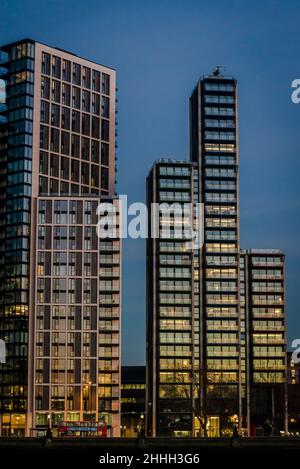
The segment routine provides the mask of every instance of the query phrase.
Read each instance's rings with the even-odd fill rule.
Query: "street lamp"
[[[51,416],[49,412],[47,415],[47,429],[46,433],[47,439],[51,439],[52,437],[52,433],[50,425],[51,423]]]
[[[90,405],[91,398],[90,394],[91,390],[92,381],[89,381],[84,387],[84,391],[83,395],[84,401],[84,411],[86,414],[90,410],[91,404]]]

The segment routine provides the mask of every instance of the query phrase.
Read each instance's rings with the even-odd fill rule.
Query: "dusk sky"
[[[300,106],[291,102],[291,82],[300,76],[300,2],[295,0],[283,1],[253,1],[246,4],[240,1],[164,0],[160,1],[72,0],[2,0],[0,6],[0,44],[6,44],[26,37],[68,50],[81,56],[116,69],[118,92],[118,194],[127,194],[130,202],[145,200],[145,179],[155,159],[162,157],[189,159],[188,116],[188,98],[199,77],[210,73],[215,65],[226,65],[226,73],[238,79],[241,240],[241,248],[280,248],[286,255],[288,346],[294,338],[300,338],[300,242]],[[143,364],[145,359],[145,312],[146,308],[145,287],[145,242],[132,240],[123,242],[123,364]]]

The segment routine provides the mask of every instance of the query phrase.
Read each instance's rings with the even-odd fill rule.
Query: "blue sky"
[[[300,165],[300,105],[293,104],[290,98],[292,80],[300,77],[299,57],[300,53],[300,2],[295,0],[283,1],[242,1],[163,0],[159,1],[111,0],[43,0],[2,0],[0,6],[0,44],[28,37],[69,50],[79,55],[115,68],[117,72],[119,109],[118,164],[118,193],[128,194],[129,202],[145,200],[145,179],[154,159],[165,156],[181,159],[188,158],[188,98],[198,78],[210,72],[215,65],[225,65],[227,74],[235,76],[239,84],[239,112],[241,243],[243,248],[281,248],[286,254],[288,338],[290,343],[292,339],[300,337],[300,320],[298,308],[300,301],[300,185],[299,181]],[[143,241],[126,241],[124,245],[123,280],[123,362],[127,364],[143,364],[145,355],[145,246]]]

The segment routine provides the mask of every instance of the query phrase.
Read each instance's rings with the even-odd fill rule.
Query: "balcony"
[[[273,339],[263,338],[255,338],[255,337],[252,339],[254,344],[259,345],[257,344],[264,345],[270,345],[283,344],[285,343],[284,338]]]
[[[253,324],[252,327],[254,331],[262,332],[266,332],[266,331],[270,332],[275,331],[283,331],[285,330],[285,326],[281,324],[279,325],[268,325],[270,326],[262,325],[257,325]]]

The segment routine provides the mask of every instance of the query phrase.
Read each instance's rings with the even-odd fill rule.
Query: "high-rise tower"
[[[101,198],[114,198],[115,189],[115,71],[57,48],[53,48],[29,39],[1,47],[1,78],[5,84],[5,98],[1,106],[1,137],[0,208],[1,250],[0,333],[7,346],[7,360],[0,370],[0,405],[2,434],[29,434],[29,429],[50,423],[55,427],[59,420],[82,420],[90,413],[93,420],[104,419],[117,436],[119,429],[119,331],[120,303],[119,296],[120,264],[119,247],[114,240],[102,250],[100,241],[95,239],[95,207]]]
[[[231,436],[235,428],[241,433],[253,434],[259,426],[267,433],[273,433],[285,428],[286,402],[284,396],[285,366],[284,283],[284,255],[279,251],[240,251],[238,167],[237,83],[233,77],[223,77],[218,67],[212,74],[199,80],[190,98],[190,161],[158,160],[154,165],[147,180],[148,208],[154,203],[190,205],[190,226],[194,230],[196,203],[202,207],[200,223],[204,241],[198,246],[192,243],[188,249],[185,240],[174,236],[175,229],[182,224],[181,220],[160,215],[159,220],[160,237],[151,238],[151,219],[149,225],[149,235],[147,251],[147,429],[154,435],[191,436]],[[166,226],[171,228],[166,237],[163,233]]]

